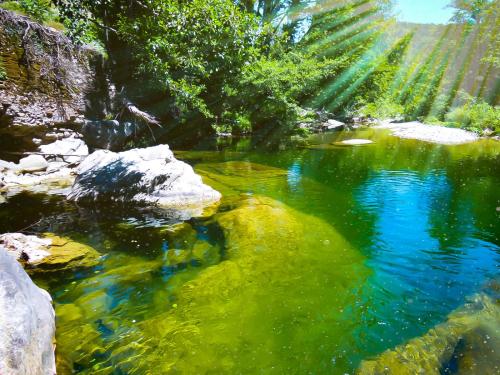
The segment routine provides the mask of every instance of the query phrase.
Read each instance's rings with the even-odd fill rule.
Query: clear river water
[[[91,245],[103,255],[97,266],[72,272],[36,274],[33,279],[52,294],[57,316],[58,373],[111,374],[255,374],[354,374],[362,362],[423,335],[476,294],[495,295],[498,291],[500,256],[500,142],[484,140],[465,145],[447,146],[395,138],[378,129],[314,135],[307,144],[278,151],[249,150],[245,139],[217,150],[177,151],[175,156],[189,163],[210,184],[224,195],[221,204],[203,217],[182,221],[175,212],[105,207],[81,208],[65,201],[64,197],[22,193],[0,204],[0,229],[7,231],[51,232]],[[366,137],[375,143],[359,147],[335,145],[335,140]],[[445,373],[460,373],[460,364],[443,364]],[[480,352],[475,358],[491,363],[491,356]]]

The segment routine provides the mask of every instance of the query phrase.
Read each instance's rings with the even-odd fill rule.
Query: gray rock
[[[323,124],[323,128],[326,130],[342,130],[345,128],[345,124],[339,121],[333,119],[329,119],[326,123]]]
[[[80,139],[76,138],[72,136],[73,137],[66,138],[59,140],[47,145],[43,145],[38,148],[42,153],[50,155],[49,158],[53,161],[72,163],[78,163],[85,157],[89,154],[88,146]]]
[[[50,173],[59,171],[68,166],[68,163],[56,161],[54,162],[50,162],[47,168],[47,173]]]
[[[15,163],[2,160],[0,160],[0,172],[2,171],[9,170],[16,171],[14,170],[19,170],[19,166],[16,164]]]
[[[39,262],[50,255],[49,247],[52,243],[50,239],[43,239],[33,235],[25,235],[21,233],[5,233],[0,236],[0,245],[12,256],[17,260],[24,260],[28,263],[35,263]]]
[[[55,315],[49,294],[35,285],[17,261],[0,246],[0,374],[11,375],[52,375],[56,373],[54,349]]]
[[[31,235],[25,235],[21,233],[5,233],[0,236],[0,246],[3,246],[9,254],[19,261],[33,272],[47,272],[69,270],[76,268],[91,267],[97,265],[100,254],[93,248],[82,243],[78,243],[67,237],[60,237],[50,233],[45,233],[43,238]]]
[[[144,130],[140,127],[130,122],[119,122],[116,120],[105,120],[101,121],[86,121],[81,131],[84,137],[85,141],[90,147],[98,149],[105,149],[113,151],[120,151],[127,142],[133,138],[135,134],[140,134]]]
[[[201,177],[194,172],[191,166],[176,159],[167,144],[154,147],[135,149],[119,153],[103,150],[95,152],[85,159],[77,169],[77,178],[68,199],[83,203],[88,203],[100,201],[116,202],[165,207],[180,207],[206,205],[216,202],[220,199],[221,194],[203,183]]]
[[[19,163],[19,169],[24,172],[32,172],[43,171],[47,169],[48,165],[48,163],[43,156],[39,155],[30,155],[26,157],[21,159]]]
[[[0,191],[5,191],[8,196],[14,195],[23,191],[28,191],[36,193],[59,194],[66,195],[69,191],[69,187],[73,184],[75,177],[74,170],[66,167],[64,167],[52,172],[45,172],[37,174],[18,174],[14,171],[8,170],[5,172],[0,172]]]

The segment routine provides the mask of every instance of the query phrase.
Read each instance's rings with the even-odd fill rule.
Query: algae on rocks
[[[42,238],[31,235],[26,235],[19,233],[7,233],[0,235],[0,244],[4,246],[11,255],[24,264],[26,268],[31,272],[63,271],[78,268],[92,267],[98,264],[100,255],[96,250],[89,246],[72,240],[66,237],[62,237],[46,232]]]
[[[450,372],[448,367],[451,362],[455,362],[454,367],[458,368],[460,374],[494,374],[500,372],[500,366],[498,362],[498,351],[500,347],[500,304],[484,294],[478,294],[462,307],[450,314],[447,321],[434,327],[424,335],[411,340],[407,343],[385,352],[375,359],[363,361],[357,373],[361,375],[376,375],[381,374],[408,375],[419,374],[438,375]]]
[[[155,292],[148,307],[148,314],[137,310],[138,321],[130,321],[136,295],[130,295],[133,300],[113,308],[113,297],[104,290],[127,290],[128,283],[141,283],[145,276],[179,264],[175,258],[159,257],[147,265],[145,260],[128,262],[132,270],[116,270],[106,264],[113,259],[105,260],[101,273],[72,287],[69,293],[76,293],[75,307],[59,306],[56,310],[62,309],[58,333],[63,341],[65,362],[90,366],[97,357],[101,361],[94,370],[107,371],[112,368],[125,372],[145,372],[153,366],[158,373],[180,372],[191,373],[202,372],[209,368],[218,373],[255,372],[259,368],[269,368],[281,357],[280,364],[300,354],[296,350],[309,352],[300,371],[317,365],[318,361],[335,348],[336,344],[332,337],[331,347],[317,348],[314,343],[326,330],[330,332],[357,317],[344,315],[345,308],[356,301],[356,290],[369,275],[362,256],[327,223],[317,218],[300,213],[281,203],[265,197],[244,195],[230,202],[230,210],[216,215],[211,223],[224,232],[225,243],[219,262],[211,266],[173,274],[162,288]],[[205,241],[197,241],[191,246],[178,250],[191,252],[194,258],[214,255]],[[188,227],[182,227],[179,239],[185,238],[188,243],[193,235]],[[76,324],[85,326],[86,337],[74,334]],[[100,285],[89,298],[86,285],[96,285]],[[119,275],[139,275],[140,279],[125,280]],[[108,333],[95,340],[95,332],[103,329]],[[119,314],[125,314],[129,319],[116,324]],[[260,363],[254,361],[257,350]]]

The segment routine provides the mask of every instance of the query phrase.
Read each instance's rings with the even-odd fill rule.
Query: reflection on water
[[[281,151],[245,151],[241,144],[228,151],[177,152],[178,157],[192,163],[205,181],[223,193],[224,200],[216,216],[185,221],[177,212],[117,210],[107,207],[80,209],[56,197],[21,195],[13,197],[0,207],[0,226],[4,232],[29,227],[29,232],[50,231],[88,243],[104,254],[98,267],[35,279],[52,293],[56,305],[59,373],[178,373],[353,373],[360,362],[422,335],[441,322],[470,296],[484,290],[490,281],[500,276],[500,144],[486,141],[463,146],[442,146],[390,137],[383,132],[370,130],[353,133],[337,133],[314,136],[309,146]],[[370,138],[376,143],[362,147],[337,147],[331,144],[344,138]]]

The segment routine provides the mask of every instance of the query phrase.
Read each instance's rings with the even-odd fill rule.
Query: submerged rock
[[[224,196],[244,193],[248,192],[248,186],[252,186],[255,191],[262,187],[275,187],[277,191],[282,185],[283,190],[287,188],[287,178],[288,172],[287,170],[261,164],[244,161],[231,161],[227,162],[200,164],[196,165],[196,171],[213,187],[222,192]]]
[[[402,123],[383,122],[376,127],[391,130],[393,135],[401,138],[414,139],[435,143],[451,145],[472,142],[478,140],[479,136],[475,133],[460,129],[434,125],[428,125],[416,121],[412,122]]]
[[[61,237],[51,234],[45,234],[43,238],[31,235],[25,235],[21,233],[7,233],[0,235],[0,244],[12,255],[18,260],[24,263],[30,269],[34,271],[58,271],[75,268],[95,266],[98,262],[100,254],[93,248],[65,237]]]
[[[215,373],[253,373],[262,368],[269,369],[278,361],[294,358],[307,348],[309,356],[303,358],[304,366],[297,373],[316,363],[325,353],[311,347],[311,343],[323,336],[325,328],[337,325],[343,313],[341,306],[355,302],[357,297],[353,292],[368,275],[362,256],[356,251],[328,224],[314,217],[302,214],[272,199],[256,196],[245,196],[230,204],[235,209],[216,215],[214,220],[224,233],[225,245],[223,261],[213,266],[197,271],[196,276],[186,283],[186,275],[181,273],[170,278],[167,285],[182,285],[174,296],[160,293],[155,297],[157,313],[144,320],[116,330],[101,349],[96,349],[98,356],[103,349],[110,358],[98,368],[114,368],[126,373],[147,372],[153,362],[157,373],[202,373],[209,368]],[[100,301],[100,310],[84,317],[88,323],[101,319],[111,328],[113,319],[111,312],[102,307],[106,302]],[[92,356],[78,348],[66,354],[71,360],[91,366]],[[78,335],[73,327],[74,337],[70,338],[61,332],[67,348],[74,348],[76,342],[89,342],[94,335],[90,329],[88,338]],[[112,272],[95,276],[109,282]],[[77,304],[82,308],[88,306],[83,295]],[[95,298],[110,298],[100,294],[96,294]],[[349,314],[350,323],[356,318]],[[200,246],[200,254],[207,250]],[[65,328],[70,323],[60,322]],[[259,357],[259,363],[255,363],[255,357]]]
[[[78,176],[68,198],[79,203],[90,203],[104,201],[115,203],[133,203],[139,205],[169,207],[183,207],[209,205],[219,200],[221,196],[219,192],[204,184],[200,176],[194,173],[192,167],[185,163],[176,159],[167,144],[141,149],[135,149],[119,153],[108,151],[96,151],[83,161],[77,169]]]
[[[54,350],[55,318],[50,296],[47,292],[37,287],[18,263],[0,245],[0,373],[7,375],[23,375],[30,374],[51,375],[56,374]]]
[[[425,335],[411,340],[407,343],[385,352],[375,359],[362,362],[357,374],[362,375],[392,374],[396,375],[431,374],[437,375],[446,373],[450,373],[450,366],[458,370],[460,374],[496,374],[500,372],[500,367],[497,359],[500,348],[500,306],[486,295],[482,294],[476,296],[464,306],[450,314],[447,321],[429,330]],[[491,360],[486,359],[491,356]]]

